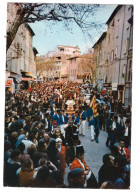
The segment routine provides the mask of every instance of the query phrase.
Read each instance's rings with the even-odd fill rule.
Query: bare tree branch
[[[18,3],[19,8],[18,8],[17,12],[17,16],[12,24],[8,29],[7,34],[7,51],[10,46],[13,40],[14,39],[20,25],[24,23],[34,23],[37,21],[42,21],[42,20],[58,22],[63,22],[63,23],[68,30],[72,29],[69,27],[71,26],[73,22],[77,24],[83,33],[89,35],[87,36],[91,36],[91,33],[94,28],[97,29],[99,28],[99,24],[94,23],[92,19],[92,18],[99,6],[100,5],[86,4],[64,4],[60,3],[55,4],[45,3]],[[14,2],[13,5],[15,4]]]

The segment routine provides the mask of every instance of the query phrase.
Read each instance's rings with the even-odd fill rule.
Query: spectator
[[[21,169],[17,170],[17,174],[19,181],[19,187],[32,187],[33,179],[33,178],[35,171],[33,165],[33,161],[30,159],[24,159],[22,163]]]
[[[37,146],[35,144],[36,139],[35,136],[35,134],[34,133],[30,133],[28,136],[28,139],[21,140],[23,141],[21,142],[25,144],[25,148],[24,152],[27,153],[27,148],[31,145]]]
[[[62,141],[61,138],[57,138],[56,140],[56,144],[58,151],[59,166],[59,169],[61,173],[62,181],[63,182],[64,182],[64,178],[66,165],[65,159],[66,151],[66,147],[62,145]]]
[[[49,144],[47,148],[47,153],[49,161],[50,161],[57,167],[59,167],[59,163],[58,152],[56,145],[56,141],[54,140],[52,140]]]
[[[71,188],[84,188],[84,185],[86,181],[86,177],[84,173],[84,170],[80,168],[76,168],[72,170],[68,173],[68,179],[67,177],[69,185],[68,187]]]
[[[110,181],[106,181],[104,182],[103,182],[100,188],[101,189],[115,189],[114,183]]]
[[[108,181],[115,182],[115,181],[117,177],[117,173],[116,169],[117,170],[115,166],[114,167],[113,158],[110,154],[106,154],[104,155],[103,156],[103,164],[99,170],[98,175],[98,182],[99,186],[101,186],[103,182]]]
[[[4,161],[6,162],[11,155],[10,146],[10,141],[9,140],[5,140],[4,143]]]
[[[48,166],[44,166],[40,168],[37,173],[36,177],[33,181],[32,187],[43,188],[49,187],[48,186],[49,182],[48,181],[50,174],[50,172]]]
[[[17,187],[18,185],[18,179],[16,175],[16,171],[21,167],[21,163],[19,161],[20,155],[21,153],[19,149],[16,149],[12,151],[11,156],[10,156],[5,164],[5,185],[11,187]]]
[[[125,147],[125,144],[124,139],[121,139],[120,142],[120,146],[118,148],[119,153],[126,158],[127,162],[130,163],[130,153],[129,149]]]
[[[125,123],[124,134],[124,138],[125,146],[127,149],[130,145],[131,141],[131,132],[130,119],[126,119]]]

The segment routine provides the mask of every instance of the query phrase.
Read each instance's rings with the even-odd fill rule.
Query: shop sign
[[[117,83],[112,83],[112,91],[117,91]]]
[[[12,85],[12,79],[8,79],[6,82],[6,87],[11,87]]]

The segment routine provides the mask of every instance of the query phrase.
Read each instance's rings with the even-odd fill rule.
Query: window
[[[116,46],[114,56],[115,61],[118,57],[118,46]]]
[[[128,81],[132,81],[132,61],[131,59],[129,63],[128,76]]]
[[[111,57],[111,63],[114,59],[114,50],[112,50],[110,54],[111,55],[110,59]]]
[[[60,48],[60,52],[64,52],[64,48]]]
[[[108,41],[110,44],[110,33],[108,36]]]
[[[61,57],[57,57],[57,59],[61,59]]]
[[[119,36],[119,31],[120,27],[119,29],[119,23],[120,19],[117,19],[115,31],[115,34],[116,40]]]
[[[106,52],[104,50],[104,60],[106,60]]]
[[[128,37],[125,41],[124,46],[124,56],[126,54],[128,50],[129,39]]]
[[[124,64],[122,68],[122,77],[125,78],[126,66],[126,64]]]
[[[132,49],[133,45],[133,26],[131,26],[130,29],[130,38],[129,45],[129,49]]]

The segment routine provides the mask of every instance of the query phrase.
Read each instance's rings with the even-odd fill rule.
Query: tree
[[[54,62],[53,58],[46,58],[45,56],[43,57],[37,57],[36,60],[36,64],[37,72],[39,70],[44,71],[48,71],[49,69],[53,69],[54,67],[55,60]]]
[[[40,21],[45,20],[49,22],[51,21],[56,22],[62,22],[66,28],[67,30],[71,30],[71,26],[73,22],[79,26],[83,33],[87,34],[89,36],[91,35],[92,29],[100,29],[101,25],[102,24],[95,23],[92,19],[96,11],[99,7],[99,5],[89,4],[64,4],[58,3],[54,4],[38,3],[10,3],[14,6],[16,6],[16,12],[14,20],[9,25],[8,23],[7,34],[7,51],[15,37],[17,32],[20,25],[26,23],[35,23],[36,21]]]
[[[39,73],[39,76],[42,75],[45,77],[48,77],[48,74],[49,70],[53,70],[54,68],[54,66],[55,62],[53,58],[47,58],[44,56],[39,56],[41,57],[37,57],[36,60],[36,71],[38,75]]]
[[[84,76],[86,73],[86,75],[90,73],[91,76],[92,74],[92,79],[95,80],[95,74],[96,68],[93,62],[93,53],[90,53],[82,55],[80,61],[78,65],[79,67],[79,71],[80,69],[82,73],[83,71]]]

